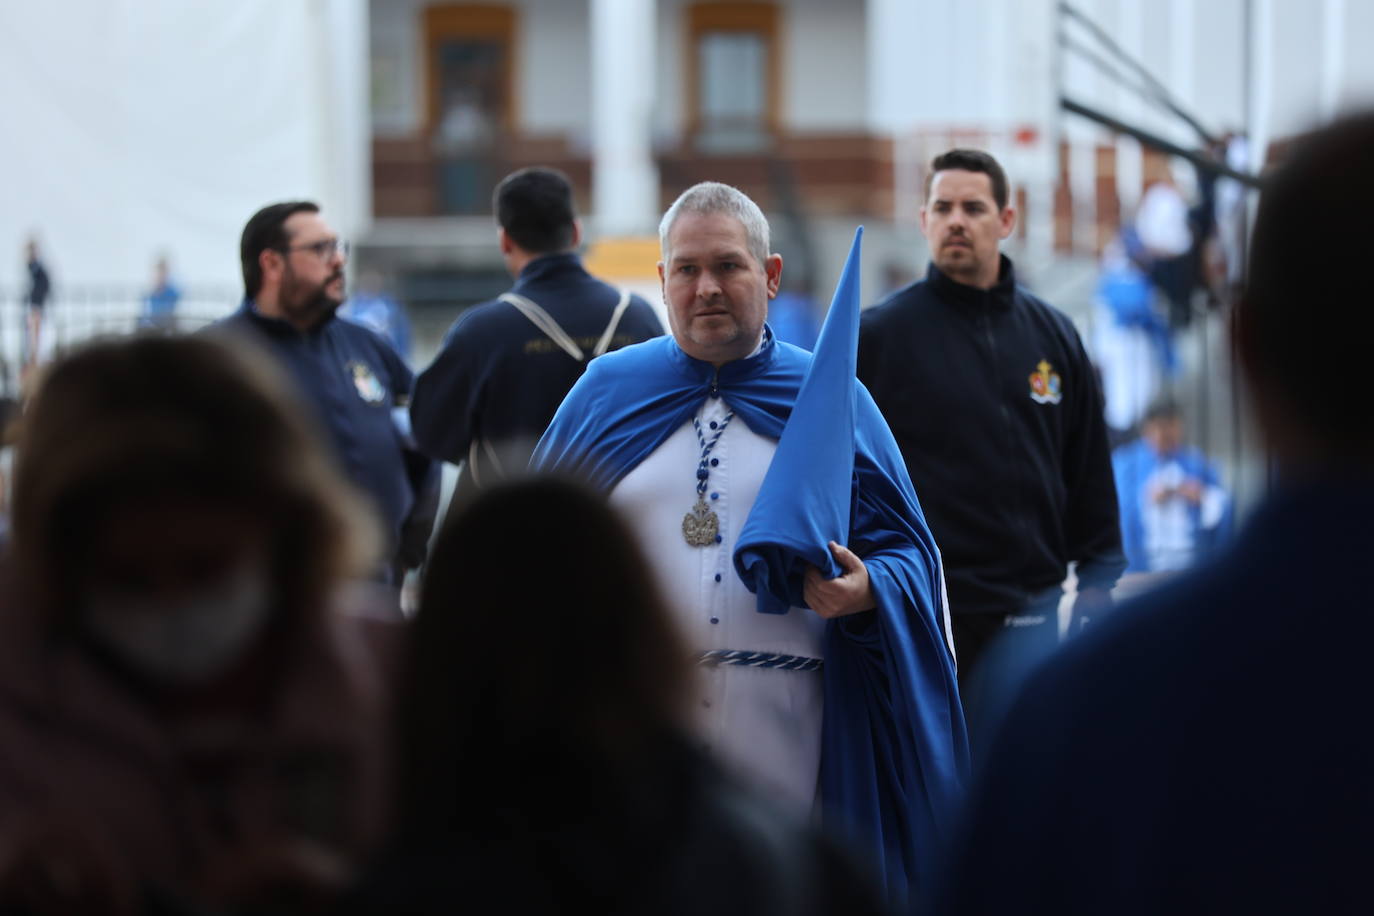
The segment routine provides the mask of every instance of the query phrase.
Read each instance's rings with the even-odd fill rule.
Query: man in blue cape
[[[855,258],[852,254],[815,357],[775,339],[765,324],[768,300],[777,294],[783,259],[768,250],[768,224],[754,202],[733,187],[707,182],[687,190],[662,218],[659,272],[673,334],[595,359],[563,403],[534,455],[535,467],[579,474],[604,490],[633,523],[686,636],[702,651],[703,672],[697,709],[703,745],[757,786],[807,815],[819,805],[828,825],[866,855],[893,903],[904,904],[929,884],[940,849],[947,840],[967,768],[967,743],[949,639],[940,560],[894,439],[868,393],[854,379],[858,302]]]

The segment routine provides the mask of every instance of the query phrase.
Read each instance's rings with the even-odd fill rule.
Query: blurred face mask
[[[86,601],[84,621],[88,634],[102,646],[142,674],[159,681],[179,683],[205,682],[222,672],[238,659],[264,626],[269,613],[270,590],[268,576],[261,564],[253,563],[239,568],[210,586],[169,598],[136,596],[109,592],[93,592]]]

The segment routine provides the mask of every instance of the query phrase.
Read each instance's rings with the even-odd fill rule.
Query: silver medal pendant
[[[683,534],[687,544],[694,547],[704,547],[715,543],[719,532],[719,520],[715,512],[710,509],[702,496],[698,498],[697,502],[684,517],[682,526]]]

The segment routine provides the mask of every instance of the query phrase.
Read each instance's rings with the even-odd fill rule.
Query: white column
[[[1319,107],[1323,121],[1332,119],[1339,113],[1342,91],[1346,19],[1346,0],[1325,0],[1322,12],[1321,82]]]
[[[319,0],[315,7],[320,17],[316,31],[319,51],[317,77],[319,84],[322,139],[322,202],[326,216],[339,232],[352,239],[366,231],[372,220],[371,145],[369,67],[369,14],[366,0]]]
[[[650,0],[590,0],[592,99],[592,200],[595,229],[602,237],[652,234],[658,218],[658,176],[652,149],[652,112],[655,88],[655,3]]]
[[[1194,0],[1171,0],[1169,10],[1170,30],[1172,41],[1169,47],[1169,77],[1165,82],[1170,93],[1182,106],[1196,117],[1200,116],[1193,101],[1196,96],[1195,58],[1196,50],[1196,36]],[[1177,135],[1187,147],[1195,147],[1200,143],[1192,129],[1180,125],[1177,129]],[[1204,123],[1205,127],[1215,128]]]
[[[1143,147],[1134,137],[1117,136],[1116,184],[1122,210],[1123,224],[1133,219],[1142,193],[1143,171]],[[1115,37],[1125,52],[1138,61],[1143,59],[1144,4],[1139,0],[1123,0],[1119,6]],[[1121,119],[1128,123],[1141,124],[1145,107],[1138,93],[1117,85],[1113,89]]]
[[[927,42],[922,38],[920,12],[917,4],[906,0],[868,0],[866,7],[866,66],[869,128],[878,132],[897,135],[911,130],[920,116],[925,94],[914,89],[922,83],[922,62],[927,50]]]
[[[1274,12],[1272,0],[1251,0],[1250,65],[1249,79],[1251,88],[1248,117],[1249,139],[1253,170],[1258,171],[1262,168],[1271,136],[1273,99],[1274,37]],[[1252,222],[1255,208],[1250,208]]]
[[[867,98],[867,127],[876,135],[889,137],[893,140],[894,222],[905,236],[916,236],[919,231],[918,211],[924,199],[919,177],[927,151],[917,135],[918,123],[922,118],[923,93],[912,90],[922,84],[921,54],[913,50],[924,46],[920,31],[921,19],[917,4],[908,0],[868,0],[866,7],[865,55]]]
[[[1035,131],[1035,141],[1017,156],[1015,182],[1024,183],[1027,194],[1025,218],[1027,260],[1036,265],[1046,264],[1054,257],[1054,192],[1059,170],[1058,146],[1065,117],[1060,111],[1058,93],[1061,87],[1056,82],[1060,61],[1056,40],[1057,17],[1053,0],[1020,0],[1005,6],[1009,36],[1007,47],[1010,59],[1006,77],[1012,82],[1007,88],[1012,110],[1020,113],[1025,125]]]

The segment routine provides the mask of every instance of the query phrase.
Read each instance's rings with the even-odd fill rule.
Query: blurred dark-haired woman
[[[690,739],[686,724],[693,663],[676,632],[647,565],[627,528],[603,500],[569,481],[537,477],[484,492],[448,523],[437,542],[413,631],[400,706],[399,830],[392,851],[353,900],[357,912],[440,913],[468,901],[518,913],[857,914],[879,912],[877,898],[858,869],[825,838],[738,789]]]

